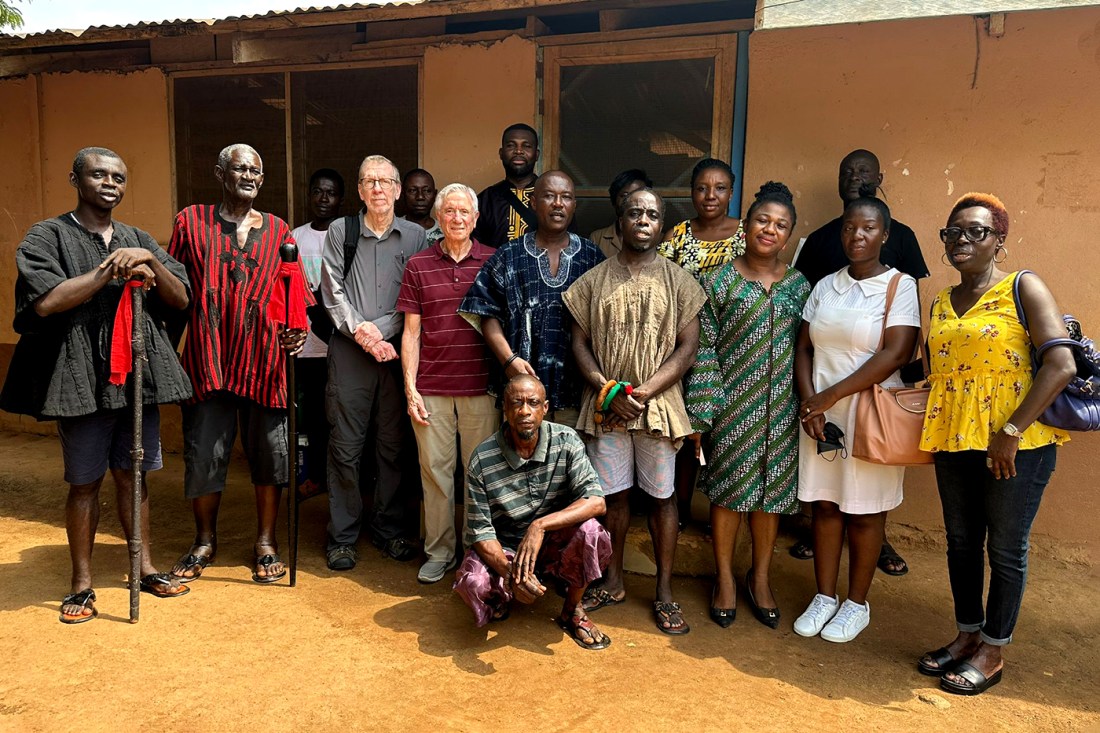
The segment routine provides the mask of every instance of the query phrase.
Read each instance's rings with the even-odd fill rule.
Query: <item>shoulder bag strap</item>
[[[516,211],[526,224],[531,231],[537,230],[537,219],[529,206],[525,205],[513,191],[510,185],[506,182],[504,188],[505,198],[511,207]]]
[[[1026,315],[1022,306],[1019,294],[1020,283],[1023,275],[1028,274],[1034,274],[1033,271],[1024,269],[1018,272],[1014,278],[1013,289],[1013,296],[1017,317],[1019,321],[1026,331],[1029,331]]]
[[[885,307],[878,351],[883,349],[885,341],[885,333],[887,326],[887,320],[902,274],[900,271],[894,275],[889,283],[886,293]]]
[[[344,216],[345,224],[344,257],[343,275],[346,278],[351,268],[357,249],[360,233],[361,223],[360,214],[356,214]]]

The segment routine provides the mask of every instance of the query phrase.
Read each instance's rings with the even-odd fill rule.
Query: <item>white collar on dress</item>
[[[865,297],[881,294],[885,293],[893,276],[898,270],[890,266],[885,273],[861,280],[854,280],[849,273],[850,268],[846,267],[832,275],[832,286],[835,291],[841,294],[847,293],[852,287],[858,285]]]

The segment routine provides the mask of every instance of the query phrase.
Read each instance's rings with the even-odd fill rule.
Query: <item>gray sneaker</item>
[[[339,545],[327,551],[326,557],[328,568],[335,571],[345,571],[353,569],[357,563],[358,555],[354,547],[350,545]]]
[[[434,561],[430,560],[422,565],[418,573],[417,579],[420,583],[427,584],[435,583],[443,579],[445,574],[457,566],[457,557],[448,562]]]

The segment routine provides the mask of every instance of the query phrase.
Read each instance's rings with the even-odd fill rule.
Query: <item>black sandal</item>
[[[683,635],[689,633],[690,628],[685,619],[680,605],[675,602],[668,602],[654,601],[655,626],[662,632],[671,635]],[[674,623],[674,616],[679,616],[679,624]],[[665,622],[669,623],[668,627],[664,626]]]
[[[214,562],[215,554],[203,555],[196,555],[189,552],[177,561],[176,565],[182,566],[181,572],[192,572],[191,576],[183,576],[176,572],[171,572],[171,575],[177,579],[180,583],[187,584],[194,580],[198,579],[206,568]]]
[[[952,671],[961,660],[956,660],[950,653],[946,647],[927,652],[918,660],[917,667],[920,673],[927,676],[940,677],[947,672]],[[926,662],[932,662],[936,665],[929,664]]]
[[[272,575],[259,575],[258,571],[261,567],[268,571],[271,565],[282,562],[278,554],[273,554],[269,553],[256,558],[252,575],[252,581],[263,584],[272,583],[277,581],[284,577],[287,573],[285,566],[280,573]]]
[[[96,600],[96,593],[90,588],[82,591],[64,596],[61,603],[62,607],[69,605],[77,605],[84,609],[88,608],[90,604]],[[59,622],[67,624],[78,624],[93,620],[98,617],[98,610],[92,605],[90,614],[78,614],[76,615],[66,614],[62,611],[59,615]]]
[[[1003,670],[999,670],[988,678],[979,670],[968,662],[962,662],[950,672],[964,679],[967,684],[962,684],[949,680],[944,676],[940,681],[940,688],[946,692],[957,695],[970,696],[978,695],[1001,681]]]
[[[888,575],[898,577],[906,575],[909,571],[907,563],[896,551],[888,541],[884,541],[880,551],[877,566],[880,570]],[[900,566],[900,569],[895,569],[890,566]]]
[[[800,560],[809,560],[814,558],[814,551],[812,546],[809,542],[799,541],[790,547],[789,554],[793,557]]]

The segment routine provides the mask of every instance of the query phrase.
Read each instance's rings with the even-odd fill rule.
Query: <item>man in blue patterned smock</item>
[[[559,171],[548,171],[537,180],[532,198],[538,223],[537,230],[505,244],[486,262],[459,308],[459,312],[481,331],[495,359],[490,379],[490,393],[500,397],[502,382],[521,374],[537,376],[547,389],[550,413],[548,419],[573,427],[576,423],[582,386],[572,357],[570,328],[562,301],[562,293],[582,275],[604,259],[596,244],[568,231],[576,206],[574,184],[569,176]]]

